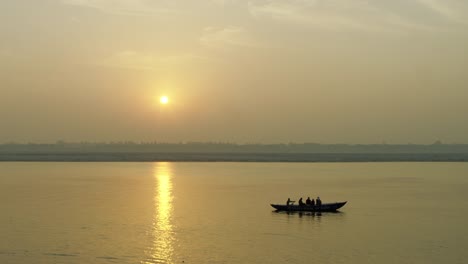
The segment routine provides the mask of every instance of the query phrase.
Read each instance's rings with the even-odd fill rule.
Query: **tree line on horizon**
[[[332,144],[310,143],[282,143],[272,144],[250,143],[243,144],[224,142],[182,142],[178,143],[150,142],[136,142],[132,141],[112,142],[70,142],[58,141],[55,143],[10,143],[0,144],[0,152],[5,153],[18,153],[27,152],[44,153],[103,152],[152,152],[156,153],[177,152],[186,152],[211,153],[215,152],[224,153],[468,153],[468,144],[447,144],[437,141],[432,144],[365,144]]]

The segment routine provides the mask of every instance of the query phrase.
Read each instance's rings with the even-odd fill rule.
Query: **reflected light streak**
[[[150,258],[146,263],[172,263],[173,249],[173,239],[172,212],[173,208],[172,203],[173,198],[172,191],[172,177],[171,164],[167,162],[159,162],[155,164],[154,172],[155,182],[155,194],[154,201],[155,211],[153,223],[153,243],[151,252],[149,252]]]

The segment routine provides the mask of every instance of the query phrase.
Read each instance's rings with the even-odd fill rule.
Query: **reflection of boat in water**
[[[324,203],[320,206],[314,205],[316,206],[308,205],[296,205],[292,204],[288,205],[284,204],[272,204],[270,205],[278,211],[287,211],[292,212],[296,211],[301,212],[333,212],[344,206],[347,202],[346,201],[344,202],[328,203]]]

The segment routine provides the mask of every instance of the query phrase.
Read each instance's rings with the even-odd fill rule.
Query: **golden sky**
[[[111,141],[127,140],[142,141],[213,141],[277,143],[282,142],[356,143],[431,143],[435,141],[468,143],[468,1],[456,0],[249,0],[40,0],[0,0],[0,142]],[[159,103],[161,95],[169,97],[167,105]]]

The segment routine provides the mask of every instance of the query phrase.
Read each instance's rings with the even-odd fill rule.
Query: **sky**
[[[215,141],[245,143],[279,143],[296,142],[339,143],[411,143],[428,144],[438,140],[447,143],[468,143],[468,0],[250,0],[2,0],[0,6],[0,143],[12,142],[99,141],[153,141],[166,142]],[[161,95],[169,98],[169,104],[160,104]]]

